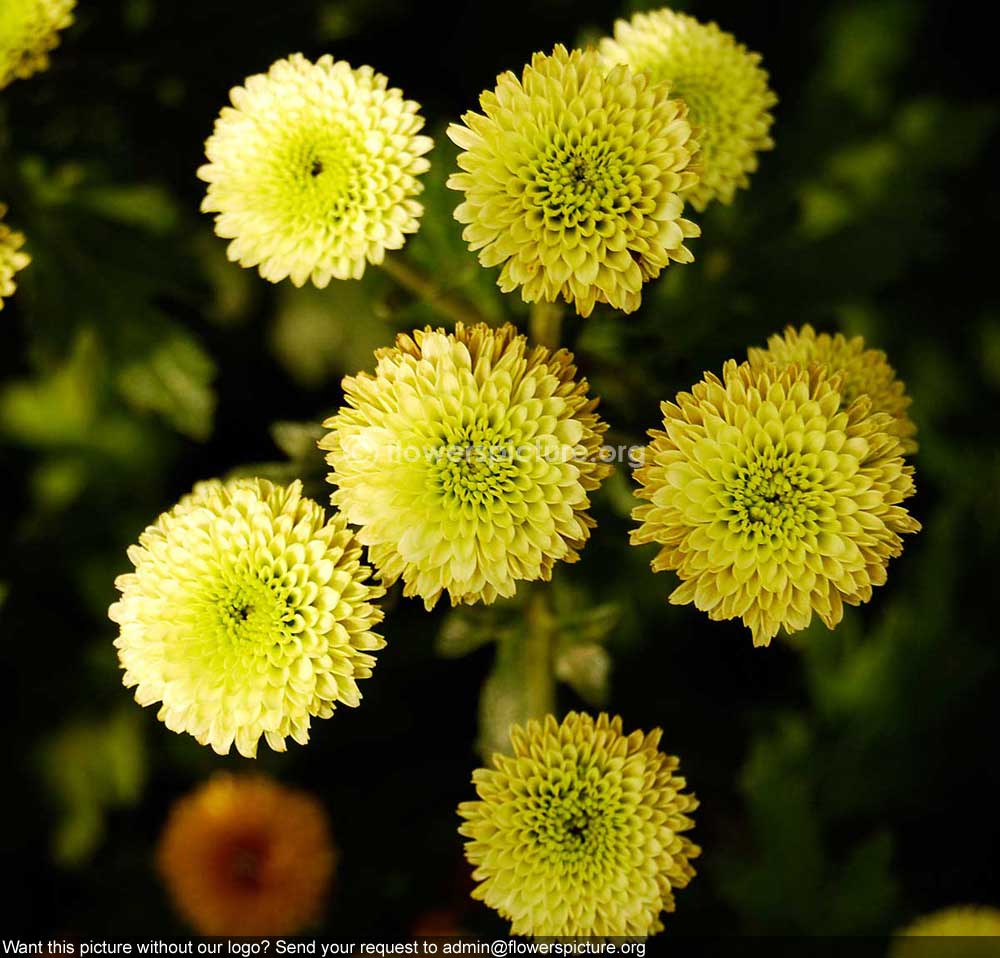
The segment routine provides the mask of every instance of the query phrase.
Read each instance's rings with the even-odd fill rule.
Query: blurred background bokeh
[[[494,716],[516,707],[517,602],[453,613],[390,594],[383,651],[360,708],[314,724],[311,744],[250,761],[213,752],[167,730],[122,687],[106,611],[139,531],[200,479],[242,472],[305,480],[310,494],[327,501],[315,425],[341,401],[340,376],[373,366],[371,352],[402,330],[441,320],[378,270],[321,291],[272,285],[228,262],[209,218],[198,213],[203,142],[231,87],[293,50],[371,64],[423,105],[435,140],[423,228],[407,250],[495,319],[526,320],[518,296],[503,297],[463,244],[445,181],[455,156],[442,130],[506,69],[519,69],[533,52],[606,34],[617,16],[655,4],[578,0],[412,3],[401,0],[82,0],[48,71],[0,93],[0,196],[34,259],[0,317],[0,457],[5,485],[0,514],[0,674],[3,680],[3,933],[132,936],[183,933],[151,862],[170,805],[216,770],[258,768],[316,795],[327,811],[340,856],[335,885],[318,932],[340,939],[458,930],[503,934],[504,922],[472,900],[454,806],[471,795],[470,774],[497,730],[479,720],[480,689]],[[666,604],[674,576],[650,573],[651,551],[628,546],[633,484],[623,463],[596,499],[598,527],[579,564],[557,569],[553,587],[560,628],[560,706],[618,711],[628,728],[659,726],[702,803],[694,836],[705,852],[667,927],[675,934],[881,935],[928,911],[959,902],[1000,903],[997,739],[1000,654],[994,600],[1000,529],[1000,299],[996,279],[998,105],[990,85],[996,56],[979,8],[940,0],[833,0],[799,3],[699,0],[675,5],[728,30],[761,55],[778,96],[774,141],[748,191],[700,216],[695,265],[670,269],[631,317],[599,307],[588,321],[567,316],[563,334],[600,397],[612,443],[639,444],[665,399],[790,323],[860,334],[887,353],[913,396],[920,445],[913,511],[924,524],[868,607],[849,609],[836,633],[821,626],[755,650],[744,627]]]

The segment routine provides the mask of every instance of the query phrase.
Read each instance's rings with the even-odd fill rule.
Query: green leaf
[[[271,350],[290,375],[305,387],[316,388],[373,365],[373,351],[392,342],[396,331],[386,321],[381,299],[386,280],[376,269],[370,267],[360,281],[335,281],[321,291],[310,284],[301,288],[286,286],[280,290],[277,310],[270,334]]]
[[[555,662],[555,674],[559,680],[566,683],[583,699],[589,704],[596,707],[606,706],[610,696],[610,678],[612,663],[611,657],[606,648],[596,643],[576,641],[562,646],[557,652]]]
[[[215,396],[211,387],[215,374],[215,363],[194,338],[175,327],[166,331],[149,344],[150,348],[142,357],[128,363],[118,372],[117,383],[122,396],[137,411],[158,413],[179,432],[199,441],[207,439],[211,435],[215,405]]]
[[[65,866],[81,866],[91,856],[103,839],[105,818],[110,809],[133,804],[138,801],[146,779],[146,760],[138,711],[130,708],[118,711],[106,719],[74,722],[63,729],[44,745],[42,753],[42,773],[58,804],[58,814],[52,836],[52,851],[56,861]]]

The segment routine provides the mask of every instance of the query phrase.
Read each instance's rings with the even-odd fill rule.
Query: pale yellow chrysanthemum
[[[996,958],[1000,953],[1000,910],[990,907],[967,905],[948,908],[923,917],[898,933],[891,948],[891,958],[990,958]],[[937,938],[946,937],[950,939],[947,943],[923,941],[928,937]],[[992,938],[991,942],[974,940],[981,938]]]
[[[461,803],[458,812],[466,820],[458,831],[467,838],[466,856],[475,869],[472,877],[479,883],[472,893],[512,922],[511,934],[542,936],[645,936],[662,930],[661,912],[674,912],[674,889],[685,888],[695,873],[690,861],[701,853],[685,834],[694,824],[689,815],[699,804],[677,772],[679,760],[658,751],[661,730],[623,735],[621,718],[600,714],[596,722],[588,715],[570,712],[560,725],[552,716],[511,728],[512,756],[494,755],[492,769],[477,769],[472,776],[480,800]]]
[[[620,68],[605,76],[596,53],[556,47],[552,55],[535,54],[519,80],[511,71],[499,76],[496,89],[480,95],[484,115],[470,112],[448,130],[449,137],[464,150],[458,161],[463,172],[451,175],[447,185],[466,194],[454,217],[467,226],[462,234],[484,267],[502,265],[498,286],[506,293],[520,287],[525,302],[565,300],[587,317],[598,301],[630,313],[640,306],[642,286],[672,262],[689,263],[693,258],[683,241],[700,234],[697,226],[682,217],[684,199],[698,179],[693,161],[697,150],[683,103],[669,97],[667,87]]]
[[[319,917],[337,859],[322,805],[311,795],[284,786],[262,775],[242,776],[219,774],[174,804],[159,842],[156,865],[180,915],[200,934],[223,936],[274,936],[295,934]]]
[[[320,505],[302,495],[299,481],[284,488],[261,479],[203,482],[146,530],[128,554],[136,570],[115,580],[122,595],[108,613],[122,627],[116,644],[126,687],[136,687],[135,698],[142,706],[162,702],[158,717],[174,732],[187,732],[222,755],[234,744],[242,755],[254,758],[261,735],[274,750],[283,751],[287,735],[303,745],[308,741],[311,717],[329,718],[338,703],[356,707],[361,699],[357,682],[370,676],[375,660],[369,653],[385,646],[382,638],[372,631],[383,615],[371,602],[385,591],[368,581],[369,569],[360,563],[361,547],[339,514],[328,519]]]
[[[866,349],[863,337],[859,336],[847,339],[841,334],[817,334],[808,323],[797,331],[789,325],[783,336],[776,334],[770,337],[766,349],[752,347],[747,351],[751,365],[760,366],[770,363],[808,365],[814,361],[823,364],[831,374],[840,374],[842,380],[840,388],[843,404],[848,405],[861,394],[870,397],[873,411],[887,413],[893,418],[888,430],[900,438],[905,453],[912,453],[918,448],[915,441],[916,425],[906,412],[912,401],[906,393],[905,384],[898,379],[884,352],[876,349]]]
[[[731,203],[736,189],[749,186],[748,174],[755,172],[758,165],[757,152],[774,147],[769,132],[773,119],[770,110],[778,100],[768,86],[768,74],[760,66],[760,55],[750,52],[731,35],[719,29],[715,23],[703,24],[687,15],[666,8],[636,15],[630,21],[620,20],[615,23],[614,38],[604,38],[599,47],[606,67],[622,64],[648,74],[652,80],[667,83],[672,95],[682,98],[689,108],[689,117],[702,148],[700,181],[686,198],[696,210],[702,211],[712,200]]]
[[[912,466],[907,466],[889,414],[872,412],[870,399],[862,395],[845,408],[837,375],[831,378],[822,366],[740,365],[729,361],[721,379],[711,373],[673,403],[663,403],[664,429],[651,431],[643,468],[636,471],[639,498],[650,500],[632,512],[641,525],[632,535],[633,544],[655,542],[662,547],[653,564],[654,571],[675,570],[682,581],[669,599],[674,605],[692,602],[714,620],[738,618],[752,631],[754,645],[767,645],[782,626],[788,634],[806,628],[815,612],[830,629],[842,619],[844,603],[855,605],[870,600],[873,586],[885,583],[888,560],[902,551],[901,535],[921,528],[902,504],[914,491]]]
[[[3,221],[8,208],[0,202],[0,310],[3,310],[4,298],[12,296],[16,289],[15,277],[18,272],[28,266],[31,261],[30,256],[21,249],[26,239],[21,233],[10,229]]]
[[[208,163],[197,172],[209,185],[201,210],[216,213],[216,234],[230,240],[228,257],[246,267],[258,267],[261,277],[276,283],[288,277],[298,287],[310,279],[317,287],[325,287],[332,279],[361,278],[367,263],[380,264],[386,251],[403,248],[406,235],[417,231],[423,207],[415,198],[423,189],[418,177],[430,167],[425,155],[433,144],[428,136],[418,135],[424,124],[418,105],[387,85],[387,79],[366,66],[356,69],[327,55],[312,63],[299,53],[275,63],[266,75],[253,76],[231,91],[232,107],[224,107],[206,144]]]
[[[23,79],[48,68],[50,52],[59,45],[59,32],[72,24],[76,0],[1,0],[0,5],[0,90],[17,79]]]
[[[590,494],[611,469],[597,459],[605,424],[598,417],[585,380],[577,380],[571,353],[529,346],[510,324],[498,329],[457,324],[454,334],[429,328],[398,337],[395,347],[378,351],[375,375],[361,374],[343,380],[347,405],[324,423],[330,431],[320,442],[331,470],[329,481],[338,488],[330,499],[359,530],[357,535],[386,585],[404,580],[406,596],[421,596],[429,610],[446,590],[453,605],[513,595],[518,581],[549,580],[555,561],[575,561],[594,524],[587,513]]]

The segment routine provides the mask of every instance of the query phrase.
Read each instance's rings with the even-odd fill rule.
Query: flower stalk
[[[525,631],[522,637],[519,664],[523,680],[523,707],[524,719],[541,719],[556,711],[556,684],[554,670],[554,650],[556,635],[556,623],[549,598],[549,583],[536,583],[528,600],[525,617]],[[555,351],[559,346],[563,310],[559,304],[539,302],[532,304],[529,322],[529,340],[536,345],[541,345]]]
[[[478,308],[463,297],[450,292],[443,287],[422,269],[401,253],[386,257],[380,265],[384,272],[388,275],[400,286],[412,293],[451,322],[472,325],[489,322]]]
[[[523,699],[525,719],[540,719],[556,712],[556,686],[554,670],[554,650],[557,630],[555,617],[550,606],[548,582],[535,585],[526,608],[526,628],[523,638],[519,665],[523,676]]]
[[[529,338],[535,345],[542,345],[554,351],[559,348],[561,336],[561,326],[563,311],[562,307],[557,303],[538,302],[533,304],[531,308],[529,323]]]

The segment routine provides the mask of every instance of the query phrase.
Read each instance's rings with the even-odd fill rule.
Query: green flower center
[[[587,872],[603,866],[612,856],[614,837],[617,833],[616,803],[609,799],[607,781],[588,773],[588,768],[576,768],[562,771],[552,770],[551,778],[542,782],[533,802],[528,834],[547,859]]]
[[[726,484],[725,497],[730,528],[752,538],[755,542],[772,541],[795,542],[809,531],[816,532],[818,511],[826,494],[816,480],[815,472],[795,453],[781,454],[770,448],[739,466],[734,477]]]
[[[283,171],[284,188],[276,185],[275,198],[281,201],[288,214],[311,223],[341,220],[349,209],[355,209],[362,203],[363,179],[359,156],[363,151],[362,146],[350,132],[336,127],[322,130],[298,130],[276,154],[276,169]]]
[[[520,472],[518,448],[509,435],[493,428],[490,424],[481,422],[445,432],[441,444],[434,452],[435,477],[439,489],[445,496],[463,503],[486,504],[505,497],[515,489],[514,482]]]
[[[572,228],[597,222],[609,216],[621,216],[631,207],[630,182],[634,178],[631,165],[624,160],[612,144],[603,139],[580,140],[575,134],[565,134],[560,131],[529,169],[530,184],[526,191],[531,203],[540,210],[550,226]]]
[[[269,582],[249,577],[224,586],[217,595],[214,601],[221,633],[226,641],[236,644],[270,645],[286,634],[295,614],[283,594],[283,590],[277,588]]]

